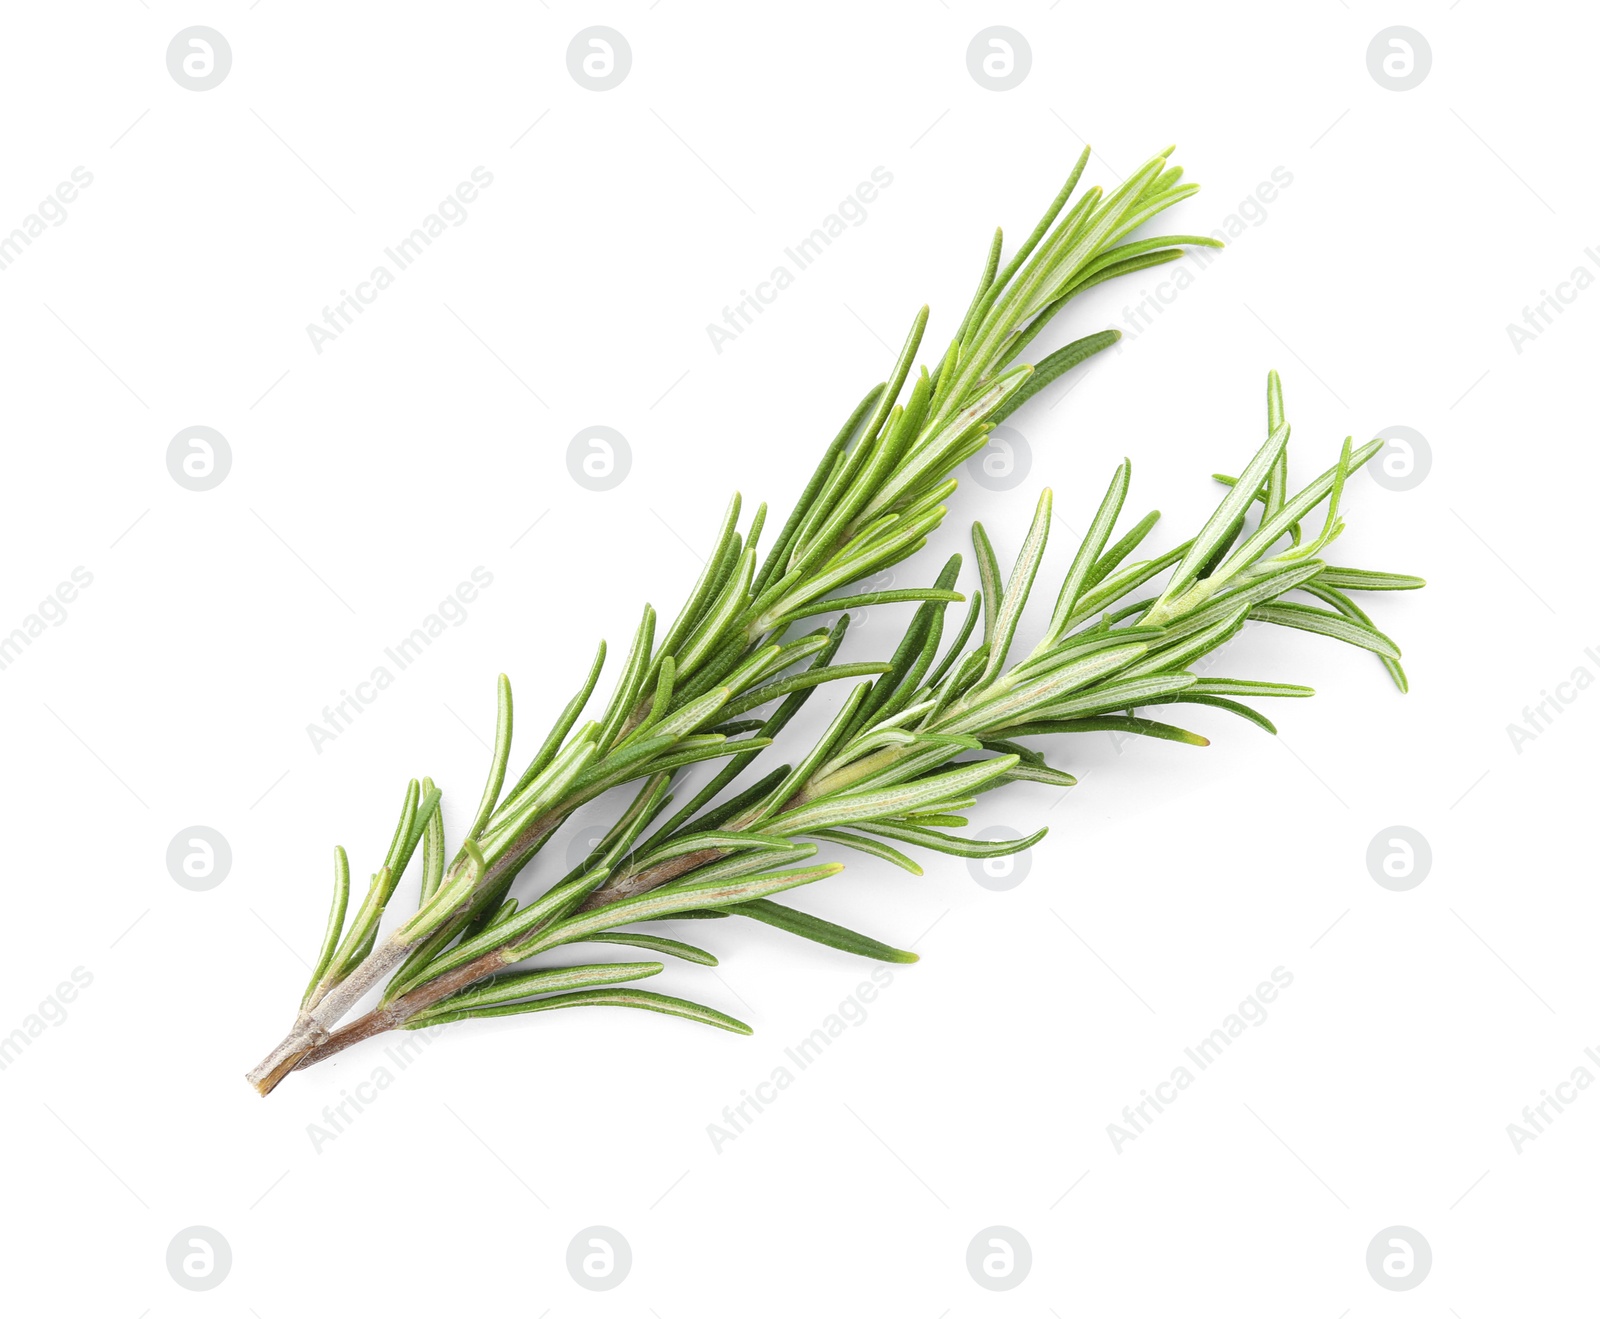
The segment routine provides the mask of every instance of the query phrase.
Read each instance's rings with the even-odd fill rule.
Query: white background
[[[1519,754],[1506,728],[1580,666],[1600,675],[1587,519],[1596,464],[1590,393],[1600,292],[1585,292],[1520,353],[1505,329],[1600,244],[1588,155],[1596,24],[1574,6],[1242,4],[1206,19],[1189,6],[949,5],[173,5],[151,2],[8,9],[0,72],[6,130],[0,232],[82,166],[94,181],[0,276],[7,444],[0,631],[17,626],[79,565],[94,581],[0,676],[8,855],[0,1032],[24,1028],[78,967],[93,981],[3,1069],[8,1305],[19,1313],[112,1316],[467,1312],[569,1315],[1147,1315],[1203,1306],[1252,1315],[1524,1314],[1589,1306],[1600,1094],[1585,1092],[1520,1151],[1506,1129],[1600,1045],[1588,759],[1600,698],[1589,690]],[[1015,416],[1033,467],[1007,494],[963,484],[942,537],[900,579],[925,582],[980,515],[1008,558],[1044,485],[1057,492],[1056,575],[1118,459],[1135,459],[1130,514],[1163,508],[1162,546],[1184,536],[1262,437],[1265,371],[1283,371],[1300,478],[1330,464],[1342,439],[1405,424],[1429,439],[1432,471],[1409,492],[1354,481],[1340,562],[1426,575],[1429,589],[1371,606],[1404,649],[1414,691],[1402,698],[1370,656],[1303,633],[1253,629],[1222,671],[1314,684],[1316,700],[1275,706],[1278,740],[1216,710],[1191,714],[1209,749],[1085,737],[1052,755],[1084,780],[1067,793],[1023,784],[986,799],[974,823],[1052,827],[1018,888],[988,892],[958,859],[934,856],[920,880],[865,858],[795,902],[922,953],[781,1099],[718,1152],[706,1130],[865,980],[871,967],[744,921],[693,927],[724,960],[658,981],[750,1021],[749,1040],[645,1013],[581,1012],[453,1027],[402,1073],[374,1042],[256,1099],[240,1076],[287,1027],[322,928],[332,843],[348,846],[359,885],[380,860],[406,778],[435,775],[456,837],[480,790],[498,671],[515,683],[524,758],[604,637],[623,645],[644,599],[675,609],[733,489],[785,511],[817,454],[928,300],[932,359],[964,307],[994,223],[1025,234],[1088,139],[1091,181],[1111,183],[1172,140],[1201,193],[1163,222],[1209,233],[1281,166],[1293,181],[1149,329]],[[746,334],[717,353],[705,329],[879,165],[894,183]],[[319,754],[305,729],[478,565],[494,575],[467,615]],[[319,355],[305,329],[480,165],[494,181],[422,258]],[[1106,1129],[1280,965],[1294,982],[1213,1068],[1120,1153]],[[980,1290],[964,1263],[973,1234],[998,1223],[1032,1244],[1032,1273],[1010,1293]],[[594,1223],[627,1237],[633,1272],[612,1292],[581,1290],[564,1265],[568,1241]],[[633,469],[618,489],[594,494],[567,475],[567,442],[591,424],[626,435]],[[1381,1289],[1364,1264],[1369,1240],[1398,1223],[1430,1241],[1433,1271],[1413,1292]],[[1367,72],[1368,42],[1397,22],[1426,35],[1434,65],[1414,91],[1388,91]],[[968,41],[990,23],[1024,34],[1033,68],[1015,91],[985,90],[966,70]],[[586,90],[566,70],[567,43],[592,23],[624,33],[633,68],[614,91]],[[181,1290],[164,1264],[169,1241],[194,1224],[222,1234],[234,1263],[215,1291]],[[226,481],[197,494],[168,475],[168,441],[194,424],[222,431],[233,455]],[[197,823],[226,836],[233,865],[218,888],[191,893],[167,873],[168,842]],[[192,23],[224,33],[234,64],[213,91],[178,86],[164,51]],[[1432,844],[1427,880],[1398,894],[1370,878],[1368,842],[1400,823]],[[1085,296],[1048,344],[1123,320],[1139,278]],[[308,1127],[385,1064],[395,1083],[320,1147]],[[888,644],[888,620],[870,620],[852,654]]]

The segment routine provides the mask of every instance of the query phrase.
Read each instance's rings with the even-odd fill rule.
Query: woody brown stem
[[[398,1028],[424,1009],[505,967],[505,963],[498,950],[491,950],[476,959],[428,982],[387,1004],[381,1005],[332,1033],[321,1043],[307,1050],[257,1086],[261,1094],[266,1095],[291,1071],[313,1065],[373,1036]]]
[[[492,949],[477,958],[415,988],[338,1029],[290,1057],[278,1058],[276,1067],[251,1076],[260,1094],[266,1095],[292,1071],[311,1066],[371,1037],[399,1028],[423,1010],[507,967],[499,949]],[[647,892],[730,854],[726,849],[709,848],[669,859],[635,873],[619,875],[590,894],[578,909],[592,911]],[[785,810],[800,804],[809,796],[804,788],[788,801]],[[739,828],[751,822],[748,816],[729,827]],[[532,931],[524,931],[518,938],[525,940]]]
[[[720,859],[729,854],[722,849],[708,848],[673,858],[638,872],[620,875],[595,890],[579,907],[580,911],[596,910],[626,898],[638,896],[712,861]]]

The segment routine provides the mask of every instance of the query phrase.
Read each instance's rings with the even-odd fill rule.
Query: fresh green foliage
[[[1122,464],[1063,581],[1042,639],[1021,660],[1011,654],[1049,540],[1049,492],[1004,583],[984,529],[973,527],[979,586],[949,646],[940,648],[961,562],[954,557],[928,589],[861,592],[850,588],[915,553],[943,520],[954,470],[983,448],[988,430],[1045,383],[1116,340],[1112,331],[1086,337],[1028,367],[1015,359],[1070,298],[1101,280],[1171,259],[1203,237],[1126,240],[1146,220],[1194,191],[1161,153],[1108,196],[1091,187],[1068,209],[1088,152],[1037,228],[1002,270],[999,233],[962,323],[934,370],[913,367],[928,315],[919,311],[887,381],[868,392],[835,438],[769,550],[758,555],[766,506],[740,531],[741,500],[732,500],[703,573],[665,633],[647,605],[606,703],[582,723],[603,672],[605,645],[520,776],[505,789],[514,714],[508,681],[500,679],[497,733],[486,788],[458,852],[448,866],[437,790],[429,779],[409,786],[389,853],[348,926],[348,863],[337,853],[333,911],[296,1034],[273,1055],[292,1066],[343,1046],[328,1030],[365,990],[388,978],[381,1010],[346,1029],[410,1026],[598,1003],[640,1007],[745,1032],[749,1028],[711,1009],[641,990],[602,987],[659,973],[662,962],[509,969],[569,943],[614,942],[710,966],[716,958],[691,944],[617,928],[643,921],[742,915],[825,945],[889,961],[915,956],[769,899],[837,872],[839,864],[799,866],[824,845],[841,845],[920,871],[905,846],[979,858],[1022,849],[1043,836],[992,844],[953,835],[978,794],[1019,779],[1069,786],[1074,780],[1019,739],[1109,728],[1203,746],[1204,737],[1133,713],[1138,707],[1189,702],[1226,709],[1272,728],[1237,696],[1309,695],[1303,687],[1201,677],[1201,664],[1252,619],[1313,631],[1374,650],[1403,687],[1398,650],[1350,600],[1347,591],[1411,589],[1419,579],[1329,567],[1319,556],[1343,528],[1337,513],[1346,477],[1379,447],[1346,448],[1335,466],[1294,497],[1287,496],[1287,431],[1275,375],[1269,387],[1269,437],[1198,534],[1163,555],[1127,563],[1157,524],[1153,513],[1112,543],[1132,472]],[[590,858],[527,902],[510,895],[514,882],[574,809],[629,782],[639,787]],[[724,796],[822,685],[858,679],[811,748],[743,790]],[[887,662],[834,664],[853,609],[916,603],[901,643]],[[423,853],[418,908],[377,946],[378,925],[413,852]],[[667,819],[673,781],[699,761],[722,761],[712,779]],[[1323,531],[1306,541],[1300,523],[1326,503]],[[834,624],[790,637],[798,621],[838,613]],[[286,1066],[263,1066],[251,1079],[269,1090]],[[1282,599],[1297,589],[1332,609]],[[1253,532],[1242,528],[1256,503],[1263,509]],[[1159,595],[1138,594],[1165,571]]]
[[[916,863],[881,839],[971,857],[1031,847],[1043,833],[1011,843],[982,843],[943,831],[963,825],[972,797],[1020,778],[1069,786],[1075,780],[1018,739],[1107,729],[1196,745],[1208,743],[1196,733],[1135,714],[1142,706],[1197,704],[1221,708],[1273,732],[1271,723],[1239,698],[1310,696],[1310,688],[1277,682],[1211,676],[1213,654],[1252,621],[1310,630],[1376,652],[1404,690],[1398,649],[1324,577],[1356,590],[1413,589],[1421,579],[1334,567],[1317,557],[1343,529],[1338,507],[1347,476],[1381,448],[1377,441],[1353,450],[1347,440],[1338,462],[1298,494],[1266,502],[1258,529],[1246,534],[1242,514],[1254,491],[1267,492],[1286,454],[1288,426],[1280,423],[1199,533],[1163,555],[1118,568],[1156,524],[1153,515],[1136,524],[1137,539],[1110,545],[1129,485],[1130,464],[1119,467],[1062,583],[1050,620],[1035,647],[1019,660],[1011,654],[1020,618],[1037,578],[1052,519],[1048,490],[1004,588],[981,527],[973,527],[981,577],[999,597],[974,645],[966,628],[926,681],[939,645],[945,599],[922,603],[888,671],[851,692],[838,716],[793,773],[719,828],[723,836],[745,830],[765,841],[803,838],[852,846],[914,869]],[[662,863],[668,848],[622,858],[585,902],[602,907],[618,895],[680,885],[692,872]],[[1294,539],[1291,525],[1325,504],[1324,531],[1312,541]],[[1347,602],[1337,614],[1282,598],[1294,591]],[[1171,569],[1160,592],[1140,597],[1153,564]],[[1269,379],[1270,412],[1281,413],[1281,390],[1275,372]],[[717,842],[694,854],[722,858],[733,850]]]

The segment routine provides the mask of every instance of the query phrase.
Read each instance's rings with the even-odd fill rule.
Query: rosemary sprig
[[[509,916],[508,894],[519,873],[574,810],[613,787],[639,779],[651,784],[698,760],[725,760],[724,769],[684,811],[697,811],[767,746],[817,684],[884,672],[884,665],[829,665],[839,639],[824,629],[784,641],[793,623],[838,608],[826,598],[910,557],[942,522],[955,468],[984,447],[986,433],[1047,383],[1116,340],[1115,330],[1086,336],[1029,366],[1016,359],[1071,298],[1104,280],[1179,258],[1185,245],[1221,246],[1212,238],[1189,236],[1124,241],[1146,221],[1197,191],[1168,160],[1169,147],[1109,194],[1091,186],[1067,209],[1090,155],[1086,149],[1047,212],[1003,270],[999,266],[1003,234],[997,229],[969,308],[935,370],[911,370],[927,323],[927,307],[918,312],[887,381],[869,390],[830,445],[787,522],[758,563],[766,505],[740,530],[741,500],[734,496],[704,572],[673,624],[659,637],[655,611],[646,606],[610,698],[598,718],[578,724],[601,675],[605,645],[520,778],[503,792],[513,725],[509,684],[501,677],[499,726],[491,770],[476,819],[448,866],[436,828],[438,797],[431,785],[411,784],[392,846],[348,930],[342,928],[347,879],[339,879],[323,950],[292,1030],[248,1077],[264,1093],[316,1046],[362,997],[398,971],[390,990],[421,983],[448,948],[469,944]],[[380,940],[377,926],[411,855],[429,838],[419,910]],[[852,607],[906,599],[938,604],[953,598],[947,585],[926,591],[871,592],[852,597]],[[754,729],[732,717],[780,699],[782,703]]]

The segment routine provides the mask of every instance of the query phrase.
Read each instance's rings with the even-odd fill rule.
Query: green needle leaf
[[[1034,366],[1032,374],[1007,398],[990,413],[990,423],[998,426],[1030,399],[1067,372],[1093,356],[1118,342],[1122,336],[1118,330],[1105,330],[1081,338],[1048,355]],[[1034,323],[1041,328],[1048,322],[1049,317],[1041,317]],[[1182,254],[1175,251],[1169,260]]]
[[[664,968],[661,962],[640,962],[636,963],[604,963],[549,970],[505,973],[492,976],[447,999],[421,1014],[429,1023],[459,1019],[462,1011],[508,1003],[536,994],[627,982],[659,974]]]
[[[1337,611],[1363,627],[1376,630],[1367,614],[1346,595],[1341,591],[1328,584],[1326,571],[1305,588],[1307,592],[1334,606]],[[1379,659],[1402,695],[1409,691],[1409,683],[1404,670],[1397,659],[1380,654]]]
[[[1426,585],[1425,580],[1419,577],[1399,574],[1334,567],[1330,566],[1324,569],[1317,580],[1319,585],[1343,591],[1353,590],[1382,591],[1420,589]]]
[[[1196,693],[1192,689],[1176,694],[1173,701],[1189,704],[1207,705],[1226,710],[1254,723],[1269,734],[1276,735],[1277,731],[1276,727],[1270,719],[1245,704],[1222,697]]]
[[[1113,731],[1182,743],[1194,746],[1209,746],[1211,741],[1203,736],[1178,727],[1143,718],[1128,716],[1106,715],[1063,721],[1057,732],[1073,732]]]
[[[1089,583],[1090,574],[1097,566],[1121,511],[1131,477],[1131,462],[1125,459],[1118,469],[1074,558],[1061,590],[1048,628],[1036,651],[1042,651],[1055,645],[1064,635],[1079,599]]]
[[[722,715],[735,716],[792,693],[824,683],[842,679],[883,674],[890,670],[890,665],[882,663],[857,663],[813,668],[791,676],[730,701],[722,711]]]
[[[1272,697],[1303,698],[1314,696],[1314,689],[1300,685],[1231,678],[1202,678],[1187,690],[1187,695]]]
[[[1196,680],[1190,673],[1136,678],[1108,683],[1080,696],[1042,706],[1034,712],[1034,720],[1058,720],[1073,719],[1123,709],[1131,709],[1150,702],[1156,698],[1192,685]],[[1011,737],[1021,735],[1014,724],[1006,730]]]
[[[836,793],[774,817],[766,826],[768,832],[794,834],[811,833],[816,829],[863,820],[892,817],[925,808],[953,796],[960,796],[981,788],[1013,768],[1019,761],[1016,755],[994,758],[897,786]]]
[[[606,647],[603,640],[599,645],[586,680],[578,692],[568,703],[556,721],[541,748],[507,796],[508,800],[514,799],[545,770],[558,755],[568,734],[591,696],[605,661]]]
[[[914,875],[920,876],[924,873],[922,867],[897,849],[869,838],[843,830],[817,829],[810,832],[809,836],[815,839],[832,842],[890,862]]]
[[[486,826],[498,802],[505,774],[511,746],[513,715],[512,695],[509,680],[503,672],[497,679],[497,727],[489,774],[476,815],[467,832],[468,837],[478,837]]]
[[[734,540],[741,501],[737,493],[730,501],[712,553],[706,561],[704,568],[689,597],[658,649],[660,655],[677,655],[719,587],[726,558]]]
[[[579,1006],[615,1006],[642,1009],[684,1018],[743,1035],[754,1033],[749,1026],[732,1017],[700,1004],[644,990],[595,989],[553,995],[524,1002],[469,1009],[414,1018],[406,1023],[405,1028],[410,1029],[467,1019],[507,1016]]]
[[[865,608],[881,604],[930,601],[960,602],[965,598],[959,592],[926,588],[914,589],[888,590],[870,593],[831,598],[814,602],[787,615],[774,626],[781,628],[804,618],[845,609]]]
[[[1104,552],[1085,579],[1084,588],[1093,588],[1105,579],[1147,536],[1157,523],[1161,515],[1157,510],[1148,514],[1114,545]]]
[[[429,816],[423,835],[423,870],[419,892],[419,907],[425,905],[437,890],[445,872],[445,840],[442,811],[436,808]],[[424,778],[422,784],[424,792],[430,794],[436,791],[432,779]]]
[[[349,864],[344,848],[337,845],[334,850],[334,893],[324,936],[317,960],[301,1002],[303,1007],[309,1003],[333,957],[342,933],[349,892]]]
[[[913,952],[898,949],[858,932],[767,900],[758,900],[730,909],[730,914],[745,916],[820,944],[877,961],[904,964],[914,963],[920,958]]]
[[[864,831],[967,859],[987,859],[1014,854],[1033,846],[1045,837],[1048,831],[1042,828],[1033,834],[1019,839],[980,840],[947,834],[934,829],[899,821],[877,820],[858,826]]]
[[[1332,612],[1292,603],[1280,602],[1255,606],[1250,612],[1250,617],[1257,620],[1319,633],[1372,651],[1385,659],[1398,662],[1401,652],[1392,640],[1371,626]]]
[[[673,857],[710,849],[732,850],[757,849],[791,851],[796,846],[785,839],[757,832],[705,830],[697,833],[682,835],[663,844],[635,863],[634,869],[642,869]]]
[[[718,959],[707,951],[686,943],[668,938],[646,934],[614,932],[593,936],[582,942],[630,946],[639,948],[702,965],[714,967],[719,964]]]
[[[570,918],[504,954],[507,960],[520,960],[555,944],[573,941],[610,928],[672,913],[709,908],[722,908],[821,880],[844,869],[840,864],[828,864],[723,882],[701,883],[672,886],[609,904],[602,908]]]
[[[1289,437],[1289,427],[1285,424],[1277,429],[1251,460],[1235,486],[1231,488],[1200,532],[1193,540],[1151,615],[1150,622],[1163,622],[1163,608],[1194,582],[1202,566],[1239,522],[1271,468],[1285,448]]]
[[[1032,525],[1014,566],[995,618],[991,636],[986,638],[991,644],[986,668],[979,682],[986,683],[999,673],[1007,655],[1025,604],[1028,598],[1047,543],[1052,509],[1051,491],[1047,489],[1041,494]]]
[[[601,747],[610,748],[638,700],[651,659],[656,616],[652,607],[646,605],[612,697],[606,708],[596,740]]]

